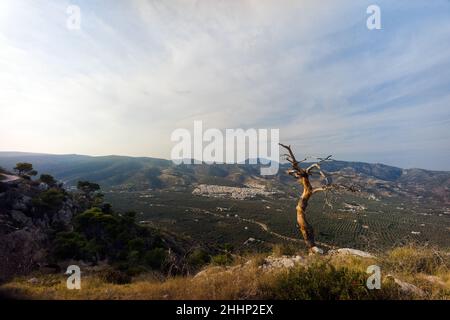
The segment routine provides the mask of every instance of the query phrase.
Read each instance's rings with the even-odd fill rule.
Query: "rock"
[[[23,212],[16,210],[12,210],[10,213],[11,218],[17,222],[18,222],[24,225],[28,225],[31,223],[31,219],[24,214]]]
[[[49,186],[45,183],[41,182],[38,187],[38,188],[40,191],[44,191],[48,190]]]
[[[447,284],[438,277],[437,276],[429,275],[423,275],[422,278],[431,283],[438,285],[442,287],[447,287]]]
[[[311,248],[311,253],[315,254],[319,254],[321,255],[325,252],[322,249],[316,246],[315,246]]]
[[[32,284],[38,284],[39,282],[40,281],[36,278],[32,278],[26,281],[29,283]]]
[[[216,266],[214,267],[210,267],[199,272],[192,278],[196,279],[194,278],[206,277],[212,274],[219,273],[219,272],[223,272],[226,270],[222,267]]]
[[[359,250],[348,248],[339,248],[341,249],[334,250],[330,250],[328,254],[331,255],[340,254],[345,255],[349,255],[358,256],[364,258],[376,258],[375,256],[367,252]]]
[[[61,208],[53,218],[53,221],[56,222],[61,222],[66,225],[68,225],[71,221],[74,214],[74,210],[73,210],[69,207],[66,204],[62,209]]]
[[[251,243],[256,241],[256,239],[251,237],[249,238],[242,244],[247,245]]]
[[[25,228],[0,236],[0,274],[2,278],[7,279],[14,275],[27,274],[34,270],[39,263],[45,260],[46,252],[42,245],[43,241],[46,239],[46,235],[37,229],[29,229]]]
[[[394,281],[399,287],[402,292],[408,294],[412,294],[416,296],[422,297],[425,296],[425,292],[423,290],[412,284],[408,283],[396,278],[390,274],[385,277],[393,279]]]
[[[23,201],[18,201],[13,204],[13,210],[24,211],[28,210],[26,205]]]
[[[265,271],[270,271],[275,269],[284,268],[291,268],[298,264],[303,263],[305,261],[303,257],[296,255],[298,256],[283,256],[279,257],[269,256],[264,260],[264,262],[259,268]]]

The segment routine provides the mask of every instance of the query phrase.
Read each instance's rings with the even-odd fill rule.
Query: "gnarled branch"
[[[319,160],[305,169],[301,168],[299,164],[309,158],[307,157],[301,161],[297,161],[290,145],[285,145],[280,143],[279,145],[287,150],[286,159],[291,165],[291,169],[287,170],[288,174],[295,177],[303,188],[303,192],[299,200],[296,208],[297,212],[297,222],[305,242],[311,252],[318,252],[314,237],[314,231],[312,227],[306,220],[306,210],[310,197],[316,193],[321,192],[325,192],[325,204],[332,206],[329,201],[327,192],[333,190],[346,190],[353,191],[352,187],[348,187],[338,184],[332,184],[331,180],[325,172],[321,168],[321,164],[324,162],[333,160],[331,155],[324,158],[316,158]],[[310,177],[317,174],[320,175],[323,185],[319,187],[313,188],[310,181]]]

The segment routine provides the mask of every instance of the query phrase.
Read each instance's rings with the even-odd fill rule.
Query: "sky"
[[[178,128],[192,129],[195,120],[202,120],[205,128],[279,128],[282,143],[292,145],[299,158],[305,155],[333,155],[336,159],[382,163],[408,168],[416,167],[439,170],[450,170],[450,0],[381,0],[377,1],[325,0],[270,1],[266,0],[169,0],[163,1],[65,0],[0,0],[0,151],[19,151],[69,154],[107,155],[111,154],[168,158],[174,144],[170,139],[171,133]],[[381,10],[381,30],[369,30],[366,25],[368,5],[377,4]],[[67,28],[69,5],[80,7],[80,29]]]

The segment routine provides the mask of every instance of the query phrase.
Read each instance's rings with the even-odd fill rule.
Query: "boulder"
[[[425,292],[421,289],[414,285],[403,281],[399,279],[394,277],[394,276],[389,274],[385,277],[392,279],[398,286],[401,292],[405,293],[406,294],[412,295],[420,297],[424,297],[425,296]]]
[[[30,221],[31,223],[31,219],[24,214],[23,212],[16,210],[11,210],[10,214],[11,218],[17,222],[21,223],[21,224],[25,225],[29,224]]]
[[[348,248],[342,248],[335,250],[331,250],[327,253],[330,255],[340,255],[338,254],[345,255],[351,255],[360,257],[365,258],[376,258],[375,256],[367,252],[359,250]]]
[[[322,255],[324,253],[323,249],[320,248],[316,246],[315,246],[311,248],[311,253],[314,254],[318,254]]]
[[[304,258],[298,255],[296,256],[280,256],[282,257],[269,256],[265,259],[263,263],[259,268],[265,271],[270,271],[275,269],[284,268],[291,268],[299,264],[301,264],[305,262]]]

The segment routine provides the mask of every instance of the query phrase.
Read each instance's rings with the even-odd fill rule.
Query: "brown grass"
[[[403,247],[393,250],[375,259],[366,259],[350,256],[307,256],[307,267],[298,267],[270,272],[263,272],[259,267],[265,259],[260,255],[248,258],[252,262],[245,264],[245,259],[230,267],[210,266],[205,269],[202,276],[192,277],[174,277],[163,279],[151,274],[136,276],[131,284],[118,285],[104,282],[98,274],[83,275],[81,290],[68,290],[65,283],[66,279],[63,275],[35,275],[38,283],[29,283],[30,277],[16,279],[0,287],[0,294],[14,298],[31,299],[183,299],[191,300],[204,299],[222,299],[226,300],[245,299],[409,299],[413,298],[430,299],[450,299],[449,252],[426,248]],[[368,291],[363,282],[368,276],[365,272],[368,266],[376,263],[381,267],[383,279],[382,290]],[[424,290],[427,296],[419,297],[404,294],[391,282],[386,279],[386,274],[391,274],[400,279],[413,284]]]

